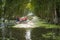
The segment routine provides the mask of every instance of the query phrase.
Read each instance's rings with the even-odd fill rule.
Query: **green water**
[[[31,29],[31,40],[60,40],[60,29],[59,28],[41,28],[39,27],[39,28],[33,28],[33,29]],[[10,40],[26,40],[25,35],[26,34],[26,29],[23,28],[6,28],[5,36],[6,38],[10,38]],[[1,31],[0,31],[0,37],[2,37],[2,35],[1,35]],[[1,38],[0,39],[1,39]]]

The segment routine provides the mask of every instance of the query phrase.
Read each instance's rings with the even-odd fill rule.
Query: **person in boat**
[[[22,22],[26,22],[28,18],[27,17],[23,17],[21,18],[20,19],[20,24]]]
[[[19,17],[16,17],[16,23],[19,23],[20,19],[19,21]]]

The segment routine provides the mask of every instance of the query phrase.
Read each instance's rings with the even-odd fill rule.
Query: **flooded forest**
[[[0,0],[0,40],[60,40],[60,0]]]

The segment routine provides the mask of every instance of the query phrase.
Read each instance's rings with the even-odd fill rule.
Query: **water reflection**
[[[31,40],[31,29],[27,29],[26,32],[25,36],[26,40]]]
[[[43,28],[34,28],[32,31],[31,35],[33,36],[31,36],[32,40],[60,40],[60,34],[59,36],[60,30],[60,29],[56,28],[47,28],[49,29]]]
[[[6,31],[6,36],[5,36],[6,38],[10,38],[11,37],[11,39],[10,40],[60,40],[60,29],[59,28],[48,28],[46,29],[46,28],[40,28],[40,27],[39,28],[28,29],[27,30],[23,28],[6,28],[7,31]],[[0,32],[0,38],[2,36]],[[10,33],[11,33],[11,36],[10,36]],[[1,31],[0,31],[1,32]]]

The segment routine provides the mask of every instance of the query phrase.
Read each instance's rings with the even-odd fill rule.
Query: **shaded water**
[[[26,40],[31,40],[31,29],[27,29],[25,33],[26,33],[25,36]]]
[[[6,28],[6,36],[5,34],[6,38],[10,38],[10,40],[60,40],[60,29],[58,28],[42,28],[38,27],[40,28],[34,28],[30,30],[27,30],[23,28]],[[0,32],[0,38],[2,36]]]
[[[32,34],[31,38],[33,39],[31,40],[60,40],[59,37],[60,39],[60,29],[54,28],[48,28],[50,29],[42,28],[36,28],[34,29],[33,29],[31,34]]]

